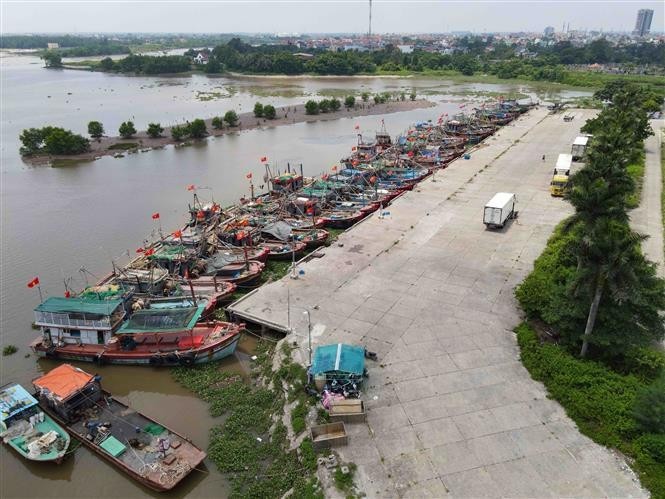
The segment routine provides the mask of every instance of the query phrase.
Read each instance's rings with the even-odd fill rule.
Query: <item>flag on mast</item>
[[[27,287],[30,288],[32,288],[36,286],[39,286],[40,282],[38,277],[36,277],[27,283]]]

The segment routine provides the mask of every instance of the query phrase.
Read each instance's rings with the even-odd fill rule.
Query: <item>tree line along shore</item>
[[[343,103],[336,99],[311,100],[304,104],[279,107],[257,103],[253,111],[239,114],[231,110],[222,115],[203,119],[195,119],[185,123],[165,127],[158,123],[150,123],[146,130],[138,131],[131,120],[122,123],[116,136],[107,136],[102,122],[95,121],[88,123],[88,133],[91,139],[61,128],[50,126],[26,129],[20,134],[22,158],[25,162],[34,166],[50,164],[58,160],[71,160],[86,161],[109,155],[121,156],[126,152],[134,152],[174,145],[186,144],[193,140],[201,140],[211,136],[218,136],[239,131],[317,121],[393,113],[435,106],[431,101],[416,98],[415,93],[408,98],[389,98],[384,94],[377,94],[373,98],[357,99],[347,97]]]

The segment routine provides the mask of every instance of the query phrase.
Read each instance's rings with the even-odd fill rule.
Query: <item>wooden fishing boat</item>
[[[359,210],[354,211],[326,211],[320,215],[320,219],[323,220],[324,226],[339,229],[345,229],[350,227],[359,221],[368,214]]]
[[[228,285],[225,291],[201,294],[188,295],[161,297],[153,297],[137,298],[143,302],[141,308],[148,308],[152,310],[164,309],[165,310],[181,308],[194,307],[200,305],[204,306],[201,316],[204,319],[210,316],[222,302],[226,298],[235,291],[236,286],[231,283],[224,283]]]
[[[265,267],[264,263],[251,260],[245,263],[234,263],[224,266],[217,270],[214,276],[210,275],[202,276],[195,279],[191,279],[192,284],[196,290],[197,285],[214,285],[215,282],[224,281],[232,283],[240,287],[248,287],[257,284]]]
[[[306,244],[307,249],[313,249],[325,244],[329,236],[329,232],[324,229],[294,229],[292,232],[296,240]]]
[[[306,243],[301,241],[287,242],[271,240],[262,242],[271,250],[268,256],[268,260],[286,260],[299,259],[302,255],[307,247]]]
[[[0,436],[3,442],[24,458],[31,461],[60,463],[66,455],[70,442],[69,434],[48,415],[41,410],[36,399],[18,383],[11,383],[0,387],[0,409],[1,413],[0,428]]]
[[[54,419],[64,426],[69,433],[80,441],[93,452],[138,482],[156,491],[168,491],[175,487],[205,459],[206,454],[187,438],[153,419],[135,410],[114,398],[110,393],[103,390],[100,384],[100,377],[89,374],[68,364],[63,364],[33,382],[37,396],[45,411]]]

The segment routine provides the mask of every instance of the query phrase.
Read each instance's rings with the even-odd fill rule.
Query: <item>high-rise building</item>
[[[633,29],[633,34],[640,37],[645,35],[649,33],[654,11],[651,9],[640,9],[637,14],[637,16],[634,31]]]
[[[550,26],[547,26],[544,30],[544,35],[545,37],[549,37],[553,36],[555,31],[554,27]]]

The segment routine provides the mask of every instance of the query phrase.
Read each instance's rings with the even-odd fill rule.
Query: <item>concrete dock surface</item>
[[[521,313],[513,295],[514,287],[528,274],[557,223],[573,210],[567,202],[549,195],[549,183],[558,153],[567,153],[582,124],[595,112],[575,109],[573,122],[564,122],[562,114],[551,115],[539,107],[507,126],[472,152],[469,160],[459,159],[396,200],[381,217],[378,212],[344,234],[319,257],[298,265],[304,273],[297,279],[284,278],[259,289],[230,307],[239,317],[290,333],[292,341],[298,341],[304,361],[308,354],[308,323],[306,311],[310,314],[313,345],[343,342],[363,345],[378,354],[378,362],[367,361],[369,376],[363,390],[368,422],[346,424],[350,443],[337,449],[343,459],[357,464],[356,483],[368,497],[648,497],[624,459],[582,435],[557,402],[548,400],[544,386],[532,379],[521,363],[513,329],[521,320]],[[515,192],[520,216],[501,230],[487,230],[482,222],[483,206],[497,192]]]

